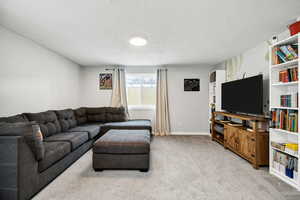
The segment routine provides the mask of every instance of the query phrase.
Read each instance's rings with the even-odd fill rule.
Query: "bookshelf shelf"
[[[292,60],[284,63],[274,65],[273,64],[271,69],[275,69],[287,67],[297,65],[299,60],[300,59],[294,59],[296,60]]]
[[[298,132],[293,132],[281,129],[274,128],[270,128],[270,130],[275,131],[273,132],[288,134],[294,135],[298,136]]]
[[[299,110],[299,108],[297,107],[280,107],[272,106],[269,108],[273,109],[277,109],[290,110]]]
[[[279,149],[274,147],[272,147],[273,150],[281,152],[292,156],[298,158],[298,155],[295,155],[285,151]]]
[[[298,81],[294,81],[292,82],[283,82],[273,83],[272,86],[291,86],[295,85],[295,87],[298,83]]]
[[[277,170],[272,167],[270,167],[270,173],[276,176],[282,180],[283,181],[292,186],[296,188],[298,188],[298,182],[299,180],[297,181],[286,176]]]
[[[270,47],[273,47],[283,45],[289,44],[292,43],[298,43],[298,38],[299,34],[300,33],[296,34],[290,37],[283,40],[279,41],[275,43]]]
[[[300,58],[295,53],[299,52],[299,47],[300,33],[278,42],[270,46],[269,72],[270,76],[269,85],[269,89],[270,111],[272,111],[272,125],[270,126],[276,128],[269,128],[269,164],[270,168],[269,170],[270,174],[274,175],[288,184],[300,190],[300,177],[299,179],[300,165],[299,159],[300,149],[295,154],[284,151],[272,146],[272,142],[279,143],[285,143],[300,144],[300,139],[298,125],[300,122],[298,115],[299,110],[299,106],[297,98],[300,88],[298,83]],[[286,170],[287,166],[294,166],[294,168],[292,172],[295,178],[291,178],[286,175],[286,173],[290,175]],[[290,59],[294,58],[296,59],[288,61],[278,64],[280,61],[287,60],[288,55]],[[293,107],[288,107],[280,106],[286,104],[287,101]],[[293,82],[278,82],[282,79],[291,81]],[[284,96],[290,96],[290,98],[286,100]],[[297,132],[287,131],[289,130],[298,130]],[[287,128],[288,130],[281,129],[277,127]],[[297,163],[293,165],[290,163]]]

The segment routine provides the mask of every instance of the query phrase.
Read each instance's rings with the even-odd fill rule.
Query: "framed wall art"
[[[99,76],[99,86],[100,90],[111,90],[112,88],[112,74],[110,73],[101,73]]]
[[[200,91],[200,79],[184,79],[184,91]]]

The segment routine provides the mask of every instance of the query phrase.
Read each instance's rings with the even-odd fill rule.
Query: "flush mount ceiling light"
[[[147,44],[147,40],[141,37],[132,37],[129,41],[130,44],[134,46],[145,46]]]

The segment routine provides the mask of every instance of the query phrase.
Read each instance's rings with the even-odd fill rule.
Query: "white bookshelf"
[[[270,152],[269,157],[270,173],[275,176],[282,180],[288,184],[300,190],[300,186],[299,169],[300,164],[299,159],[300,151],[298,148],[298,152],[294,153],[287,152],[276,148],[270,145],[272,141],[279,143],[295,143],[300,144],[299,129],[298,127],[298,132],[293,132],[276,128],[270,128],[269,149]],[[290,68],[299,66],[299,59],[294,60],[279,64],[273,64],[273,60],[272,53],[273,48],[283,45],[299,43],[300,38],[298,34],[278,42],[270,46],[270,61],[269,65],[270,83],[270,90],[269,94],[270,104],[270,110],[275,109],[287,110],[291,111],[298,112],[299,107],[282,107],[280,104],[280,95],[285,95],[297,92],[299,93],[299,82],[297,81],[285,83],[279,82],[279,71]],[[273,162],[273,155],[274,151],[280,152],[284,154],[298,159],[298,168],[294,171],[298,171],[297,178],[291,178],[287,176],[283,172],[282,168],[278,167],[276,163]],[[298,116],[298,125],[299,127],[300,120]],[[299,74],[299,69],[298,72],[298,77],[300,77]],[[299,51],[299,45],[298,47],[298,53]]]
[[[215,107],[215,111],[221,111],[221,90],[221,86],[225,81],[225,70],[214,70],[209,73],[209,78],[212,73],[215,73],[215,80],[213,81],[209,81],[209,119],[211,119],[211,106],[213,103]]]

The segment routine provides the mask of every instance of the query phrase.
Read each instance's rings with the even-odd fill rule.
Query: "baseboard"
[[[210,133],[208,132],[171,132],[171,135],[210,135]]]

